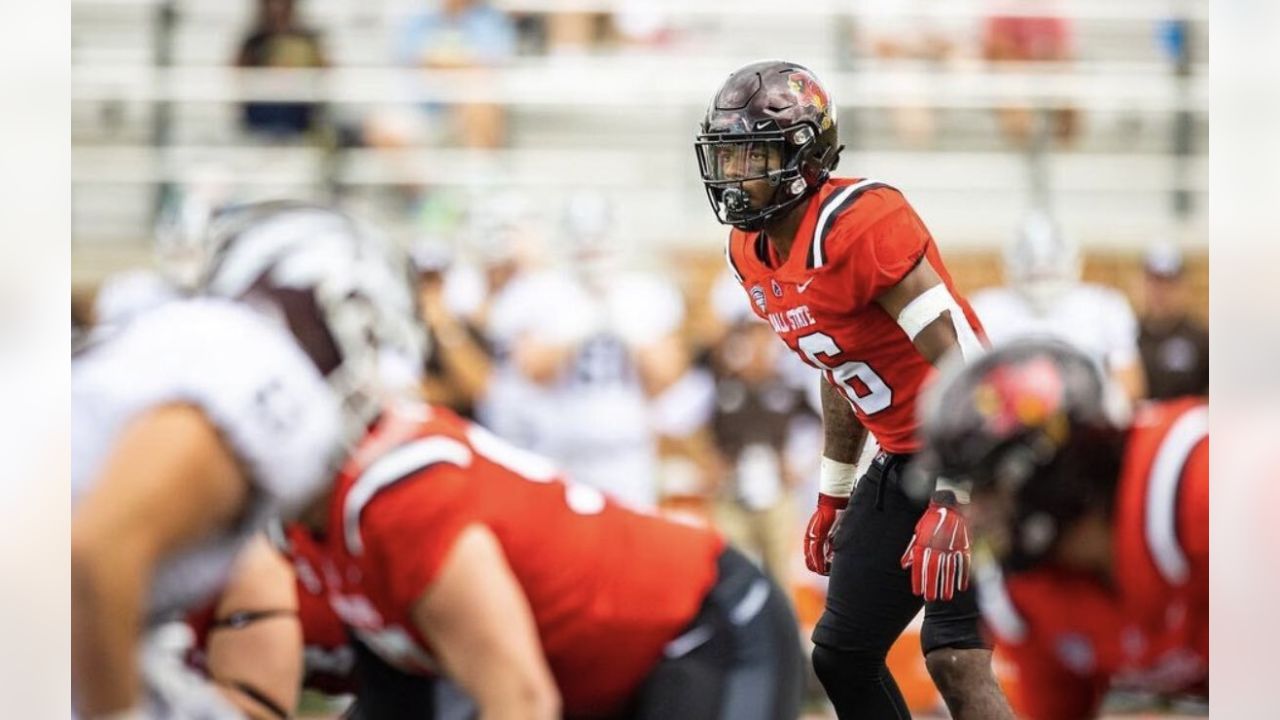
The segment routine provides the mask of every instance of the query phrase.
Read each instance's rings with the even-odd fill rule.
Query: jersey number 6
[[[893,391],[870,366],[861,361],[849,361],[833,367],[819,357],[824,355],[830,358],[838,356],[842,351],[831,337],[820,331],[797,338],[797,345],[812,365],[822,370],[828,381],[840,389],[850,403],[863,415],[870,415],[888,408],[892,403]],[[850,382],[855,378],[865,387],[866,393],[860,393]]]

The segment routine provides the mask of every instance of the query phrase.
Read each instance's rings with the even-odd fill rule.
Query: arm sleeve
[[[386,589],[394,605],[408,610],[434,582],[449,552],[464,529],[470,525],[481,521],[477,508],[468,490],[468,480],[464,470],[450,465],[438,465],[404,481],[401,487],[389,488],[372,501],[362,514],[361,527],[366,552],[380,569],[379,575],[386,579]]]
[[[922,221],[905,201],[900,200],[879,218],[865,226],[855,222],[853,217],[842,217],[828,241],[827,250],[828,257],[837,258],[837,270],[848,284],[855,307],[862,307],[871,303],[884,292],[898,283],[914,268],[927,251],[931,238]],[[853,215],[852,209],[845,214]]]

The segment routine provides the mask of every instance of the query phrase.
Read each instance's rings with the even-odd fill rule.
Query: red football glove
[[[970,544],[966,521],[960,510],[954,494],[948,491],[942,491],[935,494],[928,507],[916,525],[915,533],[901,559],[901,567],[911,569],[912,590],[914,594],[924,596],[925,601],[951,600],[956,592],[967,590],[969,582],[970,558]]]
[[[804,547],[806,566],[810,571],[826,576],[830,571],[832,553],[831,542],[832,531],[840,512],[847,507],[850,498],[833,496],[819,493],[817,506],[809,521],[806,532]]]

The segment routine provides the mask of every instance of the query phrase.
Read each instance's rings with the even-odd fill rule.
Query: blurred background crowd
[[[81,330],[118,322],[180,290],[200,260],[199,234],[211,210],[224,204],[286,196],[334,203],[376,226],[413,251],[423,317],[433,338],[423,391],[631,505],[714,524],[792,589],[803,625],[821,612],[824,579],[804,570],[800,549],[821,443],[818,377],[772,338],[724,267],[722,228],[707,207],[691,143],[707,99],[731,69],[763,56],[805,63],[823,79],[840,109],[843,176],[875,177],[903,190],[928,224],[959,287],[969,295],[994,342],[1036,331],[1064,336],[1091,351],[1133,399],[1207,393],[1207,0],[875,0],[792,3],[695,0],[72,0],[73,323]],[[894,670],[914,707],[938,704],[921,665],[914,689],[907,670]],[[897,662],[919,662],[909,646]]]

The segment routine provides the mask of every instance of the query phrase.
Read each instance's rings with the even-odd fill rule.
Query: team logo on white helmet
[[[258,306],[282,320],[342,400],[347,415],[349,439],[357,439],[378,412],[385,399],[380,376],[379,354],[392,354],[420,365],[426,351],[425,336],[418,323],[411,268],[407,255],[376,232],[335,209],[293,202],[268,202],[230,208],[219,213],[209,225],[209,261],[203,276],[202,289],[207,294],[241,299]]]

